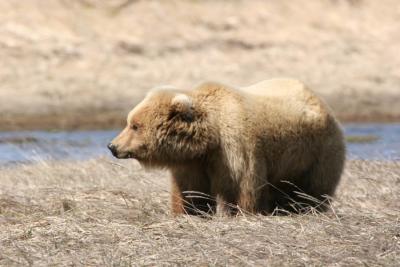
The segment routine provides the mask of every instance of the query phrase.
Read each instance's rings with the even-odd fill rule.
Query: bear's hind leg
[[[290,181],[283,180],[274,186],[273,191],[273,201],[276,207],[275,214],[302,213],[308,213],[312,208],[321,212],[326,211],[329,207],[329,200],[333,195],[341,175],[342,163],[338,162],[336,166],[332,168],[328,168],[319,162],[311,166],[310,168],[294,179]],[[331,163],[335,166],[335,162]]]
[[[318,158],[306,172],[302,175],[300,182],[304,194],[297,194],[297,199],[305,204],[305,211],[311,207],[319,211],[326,211],[330,205],[330,199],[334,194],[337,186],[340,180],[344,165],[345,157],[345,148],[342,141],[338,141],[334,138],[330,140],[328,138],[325,140],[325,144]]]
[[[336,154],[332,152],[327,154],[320,158],[318,163],[315,163],[313,167],[309,170],[307,179],[309,179],[305,192],[309,195],[313,197],[314,201],[310,200],[311,205],[315,208],[320,211],[326,211],[329,207],[329,202],[330,198],[334,195],[336,188],[340,180],[344,165],[344,150],[342,151],[339,150]]]

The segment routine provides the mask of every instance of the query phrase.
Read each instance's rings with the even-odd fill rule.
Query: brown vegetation
[[[291,265],[359,265],[372,266],[377,265],[396,266],[400,260],[400,162],[377,162],[349,161],[331,211],[327,213],[296,216],[255,216],[244,213],[234,218],[219,216],[207,220],[188,216],[173,218],[168,209],[168,185],[167,174],[163,172],[144,173],[132,160],[114,162],[104,158],[80,163],[43,162],[32,165],[0,167],[0,265],[8,266],[33,265],[103,265],[107,266],[130,265],[233,265],[266,265],[274,266]]]

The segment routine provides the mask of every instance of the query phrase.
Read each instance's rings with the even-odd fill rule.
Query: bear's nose
[[[114,144],[110,143],[107,145],[108,148],[115,157],[116,155],[117,150],[116,152],[116,146]]]

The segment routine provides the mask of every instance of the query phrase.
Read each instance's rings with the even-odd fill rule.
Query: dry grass
[[[286,265],[301,266],[305,265],[328,266],[358,265],[373,266],[379,265],[396,266],[400,261],[400,162],[381,162],[349,161],[331,213],[296,216],[254,216],[244,214],[235,218],[217,216],[211,219],[203,219],[187,216],[172,218],[168,210],[168,180],[165,172],[146,173],[131,161],[112,161],[104,158],[80,163],[41,162],[35,165],[19,165],[0,168],[0,266],[23,265],[125,266],[134,265],[219,265],[262,265],[279,266]]]
[[[0,104],[0,129],[87,128],[98,128],[122,126],[127,111],[139,100],[150,87],[162,84],[171,84],[184,88],[190,87],[204,80],[215,80],[239,86],[248,85],[267,78],[278,76],[292,76],[303,80],[327,100],[342,120],[400,120],[399,92],[400,72],[400,57],[398,52],[400,19],[400,5],[398,0],[354,0],[210,1],[173,0],[169,1],[89,0],[54,0],[44,5],[42,0],[0,1],[0,99],[7,99]]]

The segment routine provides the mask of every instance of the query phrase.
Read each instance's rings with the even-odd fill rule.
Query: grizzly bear
[[[153,90],[128,115],[126,128],[107,146],[116,158],[134,158],[146,167],[159,167],[169,169],[172,176],[172,210],[174,214],[206,215],[216,213],[217,199],[221,209],[229,214],[235,214],[239,211],[266,214],[277,214],[281,212],[301,213],[313,209],[325,211],[340,179],[345,159],[345,147],[342,131],[336,119],[325,103],[299,81],[290,79],[272,79],[244,88],[237,88],[217,83],[205,83],[192,90],[187,91],[168,88]]]

